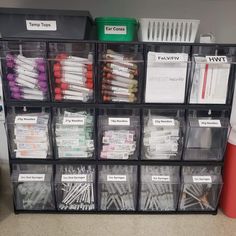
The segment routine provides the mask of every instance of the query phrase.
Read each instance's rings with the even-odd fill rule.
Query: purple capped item
[[[16,78],[14,74],[10,73],[8,74],[7,75],[7,80],[12,81],[14,81]]]
[[[20,93],[11,93],[11,97],[15,99],[21,99],[22,97]]]
[[[38,64],[37,67],[38,71],[43,72],[47,71],[46,70],[46,68],[45,64]]]
[[[11,92],[18,93],[22,92],[21,91],[20,87],[18,86],[13,86],[10,88]]]
[[[46,81],[47,79],[47,77],[45,73],[40,73],[38,77],[38,80],[41,81]]]
[[[14,87],[17,86],[15,82],[16,81],[9,81],[9,83],[8,83],[10,87]]]
[[[6,60],[9,61],[10,61],[14,62],[15,58],[13,55],[9,54],[6,55]]]

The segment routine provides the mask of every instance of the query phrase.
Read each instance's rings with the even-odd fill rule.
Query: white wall
[[[96,0],[68,0],[64,1],[56,0],[0,0],[0,7],[34,8],[68,9],[89,10],[94,17],[99,16],[115,16],[136,17],[181,18],[193,18],[201,20],[200,28],[200,32],[213,32],[216,34],[217,42],[222,43],[236,43],[236,27],[235,29],[236,16],[235,12],[236,8],[236,0]]]

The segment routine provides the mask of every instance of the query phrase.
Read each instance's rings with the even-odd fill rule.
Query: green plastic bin
[[[124,18],[104,17],[100,17],[95,19],[95,20],[97,27],[97,31],[98,39],[102,41],[132,41],[136,38],[137,30],[137,24],[138,26],[136,19],[132,18]]]

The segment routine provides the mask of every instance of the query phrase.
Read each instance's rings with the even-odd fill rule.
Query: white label
[[[185,55],[177,54],[177,55],[174,53],[163,53],[165,54],[161,53],[157,53],[156,52],[155,57],[156,62],[185,62],[187,61],[187,57]]]
[[[117,34],[126,35],[127,33],[127,26],[118,26],[104,25],[104,33],[107,34]]]
[[[152,177],[152,181],[157,182],[169,182],[170,180],[170,176],[163,176],[165,175],[161,176],[155,176],[157,175],[153,176]]]
[[[63,120],[63,125],[84,125],[85,121],[85,118],[83,117],[64,117]]]
[[[154,127],[155,126],[174,126],[174,119],[152,119]]]
[[[30,182],[37,181],[44,181],[45,179],[45,174],[19,174],[18,181],[32,181]]]
[[[193,182],[196,183],[212,183],[212,179],[211,176],[193,176]]]
[[[206,59],[207,63],[227,63],[227,57],[225,56],[206,56]]]
[[[109,117],[108,120],[108,124],[111,125],[117,125],[117,126],[121,125],[126,126],[130,126],[130,118],[123,118]]]
[[[16,116],[15,119],[15,123],[18,124],[36,124],[37,122],[37,118],[39,117],[35,116]]]
[[[221,123],[220,120],[198,120],[200,128],[201,127],[221,127]]]
[[[37,20],[26,20],[26,26],[27,30],[32,31],[55,31],[57,30],[57,26],[56,21],[51,21],[47,20],[49,21]]]
[[[61,181],[64,182],[86,182],[87,180],[87,175],[85,174],[63,174],[61,177]]]
[[[118,181],[116,182],[123,181],[127,181],[127,179],[126,175],[107,175],[107,181]]]

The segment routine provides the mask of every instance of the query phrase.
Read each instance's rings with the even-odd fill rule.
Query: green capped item
[[[95,19],[95,20],[97,28],[97,35],[99,40],[104,41],[134,41],[137,33],[138,24],[135,18],[125,18],[105,17],[99,17]]]

